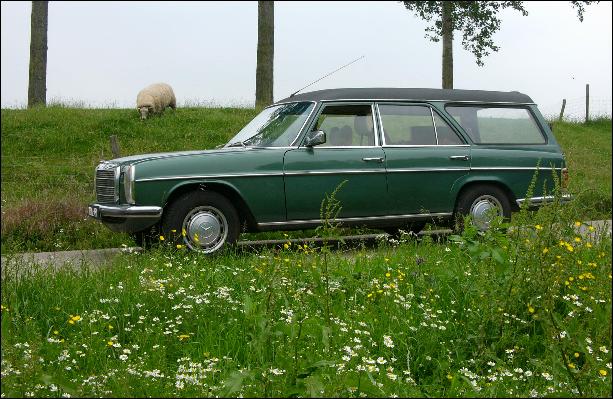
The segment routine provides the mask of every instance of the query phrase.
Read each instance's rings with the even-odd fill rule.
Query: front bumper
[[[88,207],[88,213],[89,217],[99,220],[106,226],[113,231],[120,232],[136,232],[144,230],[159,222],[161,218],[163,209],[157,206],[142,206],[120,205],[112,205],[90,204]]]
[[[516,200],[517,205],[521,207],[522,203],[529,200],[529,207],[534,207],[542,205],[546,203],[552,202],[555,198],[555,196],[539,196],[541,197],[524,198]],[[562,194],[560,200],[563,203],[568,202],[573,199],[571,194]]]

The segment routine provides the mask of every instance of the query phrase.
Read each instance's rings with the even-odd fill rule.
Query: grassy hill
[[[111,134],[118,137],[122,155],[183,150],[209,149],[226,142],[257,114],[254,109],[227,108],[183,108],[143,122],[139,120],[137,112],[131,109],[90,109],[55,106],[28,110],[1,110],[2,166],[2,248],[14,247],[42,250],[107,247],[131,241],[125,235],[110,233],[103,226],[85,218],[85,206],[95,198],[93,183],[94,168],[100,160],[112,158],[109,141]],[[571,188],[585,203],[585,218],[590,219],[611,216],[611,119],[582,124],[555,122],[554,131],[566,154],[571,176]]]

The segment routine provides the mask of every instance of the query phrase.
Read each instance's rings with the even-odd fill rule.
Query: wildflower
[[[178,336],[179,340],[183,341],[184,340],[190,337],[188,336],[190,335],[182,334]]]
[[[286,242],[284,245],[284,249],[288,249],[289,247],[289,246]]]
[[[389,262],[389,258],[384,258],[385,262]]]
[[[568,363],[568,367],[572,369],[575,369],[575,367],[574,363],[570,362],[572,363]]]
[[[575,223],[575,227],[580,227],[581,226],[581,222],[577,221]]]
[[[160,241],[164,241],[165,239],[163,235],[160,235],[159,238]]]
[[[123,354],[119,356],[119,359],[123,361],[127,360],[128,358],[128,356],[124,354]]]
[[[530,305],[528,305],[528,309],[529,313],[533,314],[535,311],[535,309]]]
[[[385,346],[390,348],[394,348],[394,344],[390,336],[385,335],[383,336],[384,340],[384,344]]]
[[[607,371],[603,369],[600,369],[599,372],[600,376],[604,376],[603,377],[607,375]]]
[[[390,277],[391,275],[388,271],[385,275],[386,277]]]
[[[587,244],[586,242],[586,247],[588,248],[592,248],[592,244],[588,242]]]
[[[177,244],[176,247],[178,249],[180,249],[184,247],[180,244]]]
[[[542,226],[538,224],[536,225],[535,226],[536,230],[542,230]]]
[[[544,247],[542,253],[545,254],[549,252],[549,250],[546,246],[545,249]]]
[[[109,346],[113,346],[114,342],[112,341],[108,341],[107,344]]]
[[[588,227],[589,232],[590,231],[594,231],[596,229],[591,225],[589,226]]]
[[[575,352],[574,355],[575,358],[577,358],[581,355],[579,353]]]
[[[574,240],[576,242],[581,242],[581,238],[579,237],[575,237]]]
[[[601,346],[600,348],[599,346],[599,350],[604,353],[607,354],[608,352],[607,348],[605,346]]]

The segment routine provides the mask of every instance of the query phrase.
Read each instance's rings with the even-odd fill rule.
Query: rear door
[[[456,197],[451,192],[456,181],[469,173],[470,167],[470,147],[451,127],[446,120],[427,104],[419,103],[389,103],[381,102],[377,104],[386,161],[388,192],[390,203],[390,214],[442,214],[439,216],[447,216],[453,212]]]

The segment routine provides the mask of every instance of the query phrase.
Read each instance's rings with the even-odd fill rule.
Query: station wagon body
[[[154,227],[161,234],[174,235],[176,242],[206,253],[212,253],[235,241],[240,231],[305,229],[320,225],[322,199],[342,184],[336,195],[342,206],[336,220],[347,225],[361,225],[389,230],[405,227],[417,231],[428,221],[455,223],[457,216],[471,215],[482,230],[488,227],[492,213],[507,217],[526,199],[536,206],[550,199],[555,177],[565,180],[566,166],[562,152],[549,127],[531,98],[518,92],[385,88],[318,90],[293,96],[267,107],[221,149],[140,155],[100,162],[96,170],[96,203],[89,206],[90,216],[99,219],[112,230],[130,232],[143,239]],[[537,169],[532,196],[525,198]]]

